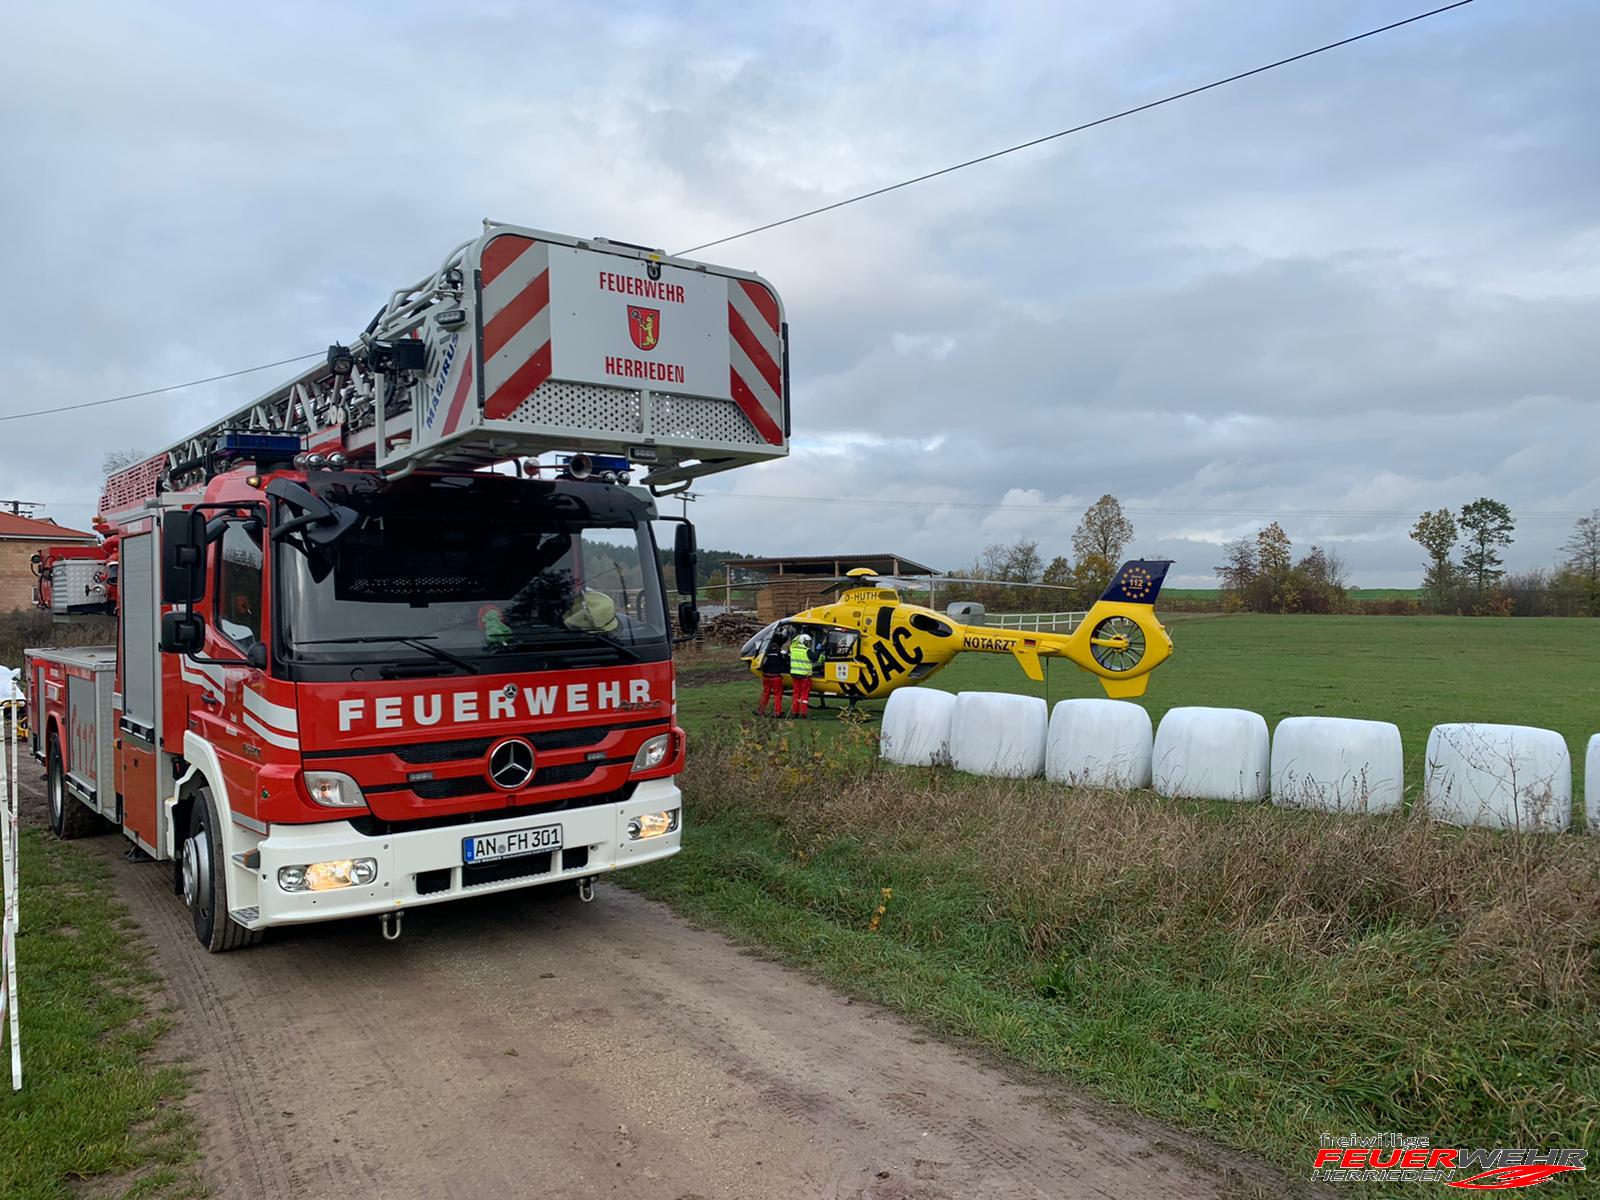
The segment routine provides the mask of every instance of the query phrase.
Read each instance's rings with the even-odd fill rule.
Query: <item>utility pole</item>
[[[32,519],[35,509],[43,507],[42,502],[35,502],[12,499],[7,500],[0,500],[0,509],[7,510],[13,515]]]

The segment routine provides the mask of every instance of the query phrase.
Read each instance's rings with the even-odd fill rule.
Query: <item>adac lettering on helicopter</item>
[[[912,671],[925,661],[925,653],[914,641],[912,629],[902,626],[893,629],[887,638],[875,639],[858,651],[853,660],[860,668],[858,685],[841,684],[841,692],[847,696],[864,696],[894,677]]]

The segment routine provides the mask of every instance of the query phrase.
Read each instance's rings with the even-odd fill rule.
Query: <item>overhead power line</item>
[[[1012,512],[1028,514],[1079,515],[1093,506],[1088,504],[1011,504],[994,502],[831,495],[798,495],[699,490],[692,495],[696,499],[794,503],[826,503],[865,507],[913,509],[931,513],[943,509],[983,512]],[[1398,519],[1415,520],[1417,511],[1343,508],[1261,508],[1202,506],[1198,505],[1164,506],[1121,505],[1124,513],[1139,516],[1184,516],[1234,518],[1300,520],[1333,519],[1373,520]],[[1549,520],[1572,521],[1592,515],[1592,510],[1547,510],[1513,509],[1515,520]],[[55,500],[55,504],[94,503],[93,498]]]
[[[1473,2],[1469,0],[1458,1],[1226,77],[948,166],[691,247],[676,253],[683,255],[711,248],[877,197],[1169,104],[1430,18]]]
[[[0,422],[73,411],[176,391],[203,384],[225,380],[267,369],[291,364],[322,356],[326,351],[317,351],[311,353],[279,360],[187,382],[97,400],[18,413],[0,415]]]
[[[1449,4],[1180,92],[939,169],[688,248],[676,253],[683,255],[718,246],[867,200],[1165,105],[1254,76],[1421,21],[1469,4],[1474,0],[1457,0]],[[79,410],[175,391],[318,357],[324,351],[319,351],[188,382],[97,400],[0,416],[2,422]]]
[[[861,506],[917,509],[930,512],[940,509],[1073,515],[1086,511],[1091,504],[1018,504],[827,495],[800,496],[716,491],[701,492],[704,499],[796,503],[831,503]],[[1275,509],[1212,507],[1188,505],[1171,507],[1123,505],[1122,511],[1131,515],[1306,519],[1415,519],[1417,512],[1408,510],[1350,509]],[[1513,510],[1518,522],[1525,519],[1570,521],[1589,515],[1588,511]]]

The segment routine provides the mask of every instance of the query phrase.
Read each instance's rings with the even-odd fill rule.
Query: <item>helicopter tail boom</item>
[[[1036,682],[1044,680],[1042,658],[1063,657],[1098,677],[1110,698],[1133,698],[1145,693],[1149,673],[1172,653],[1171,638],[1154,614],[1154,604],[1171,563],[1163,560],[1132,560],[1120,566],[1107,589],[1071,635],[966,627],[961,630],[963,651],[1013,654],[1026,676]]]

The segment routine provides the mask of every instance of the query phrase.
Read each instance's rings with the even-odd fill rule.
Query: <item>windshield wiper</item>
[[[574,654],[592,651],[599,645],[615,650],[629,660],[635,662],[643,661],[642,655],[630,645],[612,639],[596,632],[583,631],[537,640],[527,639],[494,648],[499,651],[516,652],[530,649],[555,655]]]
[[[468,674],[478,674],[478,667],[467,660],[441,648],[427,644],[433,639],[434,635],[354,635],[344,637],[296,641],[297,646],[388,642],[405,645],[421,651],[442,662],[452,664]]]
[[[642,655],[631,646],[596,632],[592,632],[585,635],[594,641],[602,643],[615,649],[633,662],[642,662]]]

